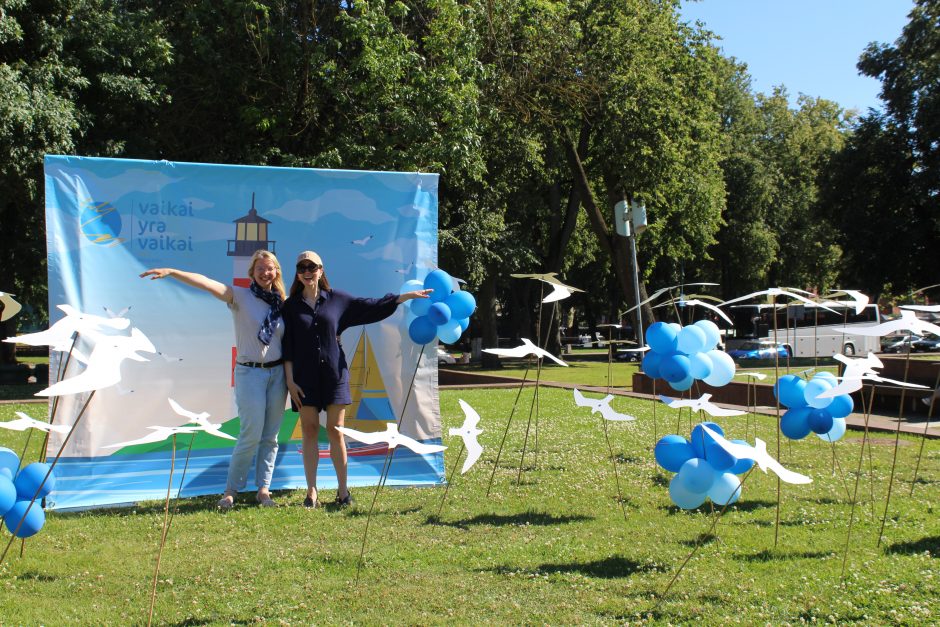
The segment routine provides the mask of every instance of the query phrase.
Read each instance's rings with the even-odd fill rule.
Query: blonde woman
[[[278,447],[277,438],[283,417],[287,396],[281,343],[284,333],[281,307],[286,297],[281,267],[274,254],[260,249],[252,255],[248,273],[251,283],[249,288],[227,285],[200,274],[171,268],[154,268],[140,274],[153,280],[172,277],[188,285],[205,291],[227,304],[233,316],[236,336],[235,394],[240,418],[240,432],[230,460],[225,491],[218,503],[219,509],[226,511],[232,508],[237,493],[245,488],[251,461],[255,458],[256,499],[259,505],[270,508],[276,505],[271,497],[270,488]]]

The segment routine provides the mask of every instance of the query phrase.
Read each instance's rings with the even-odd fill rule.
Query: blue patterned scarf
[[[253,295],[267,303],[270,307],[258,333],[258,338],[265,346],[269,345],[272,337],[274,328],[281,315],[282,296],[276,291],[267,291],[262,288],[253,280],[250,285],[250,290]]]

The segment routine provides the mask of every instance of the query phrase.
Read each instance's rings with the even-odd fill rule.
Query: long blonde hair
[[[273,262],[277,270],[277,274],[272,284],[272,289],[278,292],[282,299],[286,299],[286,293],[281,265],[274,254],[264,249],[259,249],[252,255],[248,271],[248,275],[250,279],[254,280],[253,274],[257,262],[262,259],[266,259]]]

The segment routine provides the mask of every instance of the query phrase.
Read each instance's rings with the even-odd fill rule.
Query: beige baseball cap
[[[322,261],[320,257],[316,252],[312,251],[304,251],[298,255],[296,262],[298,264],[304,261],[310,261],[322,267],[323,265]]]

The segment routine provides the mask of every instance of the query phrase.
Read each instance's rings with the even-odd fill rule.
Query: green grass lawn
[[[349,511],[304,510],[301,490],[275,494],[282,507],[272,510],[255,507],[247,493],[226,516],[214,511],[215,496],[181,501],[162,560],[155,624],[524,624],[796,624],[808,622],[923,625],[938,622],[940,534],[940,442],[928,441],[914,497],[908,494],[920,440],[903,436],[891,507],[882,544],[877,547],[894,437],[875,435],[873,487],[865,463],[846,579],[839,577],[861,434],[851,431],[834,449],[813,436],[781,447],[784,465],[814,478],[809,486],[783,486],[778,539],[775,546],[777,481],[756,469],[745,481],[740,502],[728,508],[713,537],[707,538],[660,606],[653,610],[663,589],[711,523],[713,511],[707,504],[694,513],[675,509],[668,499],[669,474],[653,468],[650,450],[656,438],[672,432],[688,433],[689,416],[654,404],[618,396],[615,409],[637,415],[637,422],[608,424],[611,460],[600,419],[574,406],[569,391],[542,388],[536,431],[534,418],[520,484],[516,482],[533,390],[522,392],[489,498],[485,489],[517,390],[441,391],[443,429],[461,424],[460,397],[480,412],[484,454],[474,469],[453,482],[440,518],[436,516],[442,489],[385,489],[379,495],[360,581],[356,586],[356,567],[373,488],[354,489],[358,504]],[[0,623],[118,625],[146,623],[153,569],[163,521],[163,503],[150,502],[131,507],[72,514],[50,513],[44,530],[26,542],[22,558],[17,541],[0,570]],[[758,434],[775,453],[777,444],[773,417],[758,417]],[[20,452],[25,435],[0,430],[0,443]],[[730,437],[744,437],[744,418],[721,420]],[[458,442],[445,436],[447,471],[454,467]],[[25,406],[0,406],[2,421]],[[624,495],[624,512],[618,502],[614,468]]]

